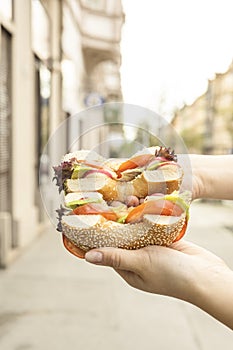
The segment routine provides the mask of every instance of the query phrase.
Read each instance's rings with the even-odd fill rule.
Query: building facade
[[[224,74],[216,74],[214,79],[208,81],[208,86],[206,92],[195,100],[192,105],[186,105],[181,109],[176,112],[172,122],[173,125],[183,138],[189,151],[192,152],[212,154],[225,154],[233,152],[233,62]]]
[[[121,63],[120,44],[124,16],[120,0],[31,0],[5,0],[0,2],[0,170],[0,265],[5,266],[43,229],[46,219],[40,199],[38,174],[41,156],[50,135],[56,130],[57,126],[69,116],[79,112],[85,108],[107,101],[118,101],[122,100],[119,68]],[[78,140],[76,146],[86,145],[88,136],[84,132],[92,125],[84,118],[81,123],[84,136]],[[69,149],[69,136],[71,132],[68,127],[66,137],[58,143],[64,153]],[[100,142],[105,135],[101,130],[96,129],[91,138],[93,144]],[[104,121],[104,115],[100,114],[98,122]],[[81,125],[76,125],[78,134]],[[75,125],[70,125],[71,131]]]

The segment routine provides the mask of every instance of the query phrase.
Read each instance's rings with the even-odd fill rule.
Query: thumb
[[[108,266],[112,267],[117,270],[123,270],[130,271],[138,273],[141,271],[140,265],[140,254],[139,250],[128,250],[117,248],[105,247],[107,248],[95,249],[91,250],[86,253],[85,258],[87,262],[99,265]]]

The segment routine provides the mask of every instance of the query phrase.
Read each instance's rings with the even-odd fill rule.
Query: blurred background
[[[128,145],[132,142],[152,144],[156,139],[147,137],[149,131],[163,132],[176,150],[176,143],[168,129],[158,131],[151,118],[150,123],[142,117],[137,123],[142,128],[136,132],[122,127],[122,109],[113,104],[103,108],[95,123],[113,123],[111,128],[96,128],[90,135],[85,131],[92,127],[90,120],[84,116],[75,125],[71,125],[69,117],[90,107],[110,102],[124,102],[148,108],[162,116],[183,139],[189,152],[209,154],[233,154],[233,47],[232,42],[233,22],[231,17],[233,5],[231,0],[213,1],[127,0],[0,0],[0,264],[3,268],[0,272],[0,348],[6,350],[64,348],[70,349],[79,344],[89,349],[98,346],[108,349],[119,348],[170,349],[174,344],[182,349],[232,349],[233,337],[230,331],[202,312],[184,303],[147,295],[129,288],[107,269],[100,270],[76,260],[63,250],[54,228],[48,222],[40,197],[38,172],[40,163],[45,174],[49,172],[48,165],[53,149],[43,150],[49,138],[63,121],[67,120],[64,137],[58,142],[62,152],[67,153],[74,130],[82,136],[76,143],[75,148],[90,148],[97,144],[102,145],[122,132],[126,142],[121,147],[122,154],[133,151]],[[194,220],[191,221],[188,233],[190,239],[210,249],[225,259],[233,268],[232,251],[233,241],[232,202],[193,203]],[[111,141],[109,148],[99,149],[106,157],[120,154]],[[145,326],[146,345],[140,337],[141,331]],[[171,332],[168,340],[167,326]]]

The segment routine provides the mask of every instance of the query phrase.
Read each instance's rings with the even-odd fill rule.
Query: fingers
[[[94,249],[86,253],[85,256],[86,261],[95,264],[112,267],[116,270],[122,270],[131,271],[137,273],[141,272],[141,260],[140,256],[141,254],[139,250],[135,251],[126,250],[117,248],[112,248],[108,248]]]

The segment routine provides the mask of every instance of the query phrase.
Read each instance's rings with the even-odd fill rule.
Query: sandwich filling
[[[137,197],[133,198],[129,198],[128,203],[129,204],[117,201],[108,202],[101,198],[92,197],[91,193],[86,195],[79,199],[79,195],[77,200],[73,200],[70,202],[66,200],[66,207],[71,209],[68,215],[101,215],[108,220],[114,221],[122,224],[126,223],[134,224],[142,221],[145,214],[172,216],[180,216],[185,212],[187,217],[189,206],[184,197],[184,194],[180,195],[176,190],[170,195],[166,195],[158,193],[148,196],[144,199],[139,201]]]
[[[61,219],[65,209],[68,215],[102,215],[105,219],[124,224],[132,224],[141,222],[146,214],[170,216],[179,216],[185,213],[188,219],[188,211],[189,207],[186,193],[181,194],[176,190],[169,194],[157,192],[150,192],[145,196],[138,194],[131,193],[114,200],[109,200],[103,196],[103,193],[96,188],[96,183],[107,180],[113,180],[125,194],[127,188],[132,189],[124,185],[131,184],[134,180],[141,179],[143,175],[149,183],[153,184],[153,177],[161,179],[161,183],[165,176],[174,176],[181,170],[175,154],[169,148],[159,147],[154,147],[154,153],[149,152],[147,153],[140,152],[129,159],[123,162],[117,167],[112,166],[103,159],[95,160],[80,159],[75,157],[64,159],[62,163],[54,168],[56,184],[59,188],[59,193],[63,190],[65,194],[64,207],[57,210],[59,222],[58,230],[61,230]],[[82,191],[82,184],[88,183],[88,191]],[[73,185],[77,186],[77,183],[81,188],[75,191]]]
[[[56,184],[59,188],[60,193],[63,189],[66,195],[70,191],[67,185],[67,180],[77,180],[88,179],[101,176],[123,182],[128,182],[136,179],[143,173],[147,173],[147,177],[152,172],[161,170],[165,171],[169,169],[170,172],[177,170],[180,166],[177,162],[177,156],[169,148],[159,147],[155,147],[155,151],[154,154],[150,152],[148,153],[139,152],[131,158],[121,163],[117,169],[113,168],[102,159],[96,161],[85,159],[80,159],[78,157],[67,158],[59,165],[53,167],[54,171],[54,176],[53,180],[56,180]]]

